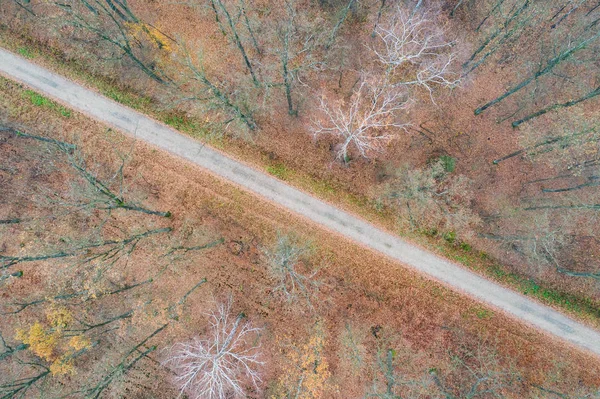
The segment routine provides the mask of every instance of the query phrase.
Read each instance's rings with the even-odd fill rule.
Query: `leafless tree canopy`
[[[405,5],[398,4],[385,16],[385,20],[375,28],[376,40],[371,53],[379,64],[362,69],[358,88],[353,91],[348,101],[341,100],[334,104],[327,100],[325,95],[321,95],[320,110],[323,116],[314,120],[313,133],[315,138],[326,135],[335,137],[339,142],[336,152],[338,159],[347,160],[350,153],[367,158],[378,152],[382,152],[395,135],[411,123],[403,112],[415,103],[416,98],[413,88],[425,88],[433,102],[436,88],[453,88],[460,83],[459,75],[455,72],[453,43],[445,39],[443,30],[439,27],[434,14],[417,8],[411,10]]]
[[[423,12],[419,9],[409,10],[399,4],[395,9],[388,22],[377,26],[375,32],[380,40],[376,44],[374,51],[378,59],[392,75],[392,83],[398,85],[415,85],[425,88],[431,96],[436,86],[450,88],[455,87],[460,81],[458,73],[453,68],[456,57],[452,49],[453,43],[446,40],[443,31],[436,22],[433,13],[427,11]]]
[[[386,144],[392,140],[395,134],[394,129],[401,129],[407,126],[407,122],[401,121],[399,113],[408,107],[409,103],[406,92],[401,89],[389,86],[385,81],[368,80],[364,77],[358,88],[352,95],[348,104],[341,102],[331,104],[325,97],[321,97],[320,106],[324,120],[318,119],[314,121],[313,134],[315,138],[327,135],[332,136],[340,140],[339,148],[336,149],[338,159],[347,160],[351,151],[355,151],[359,156],[368,157],[372,154],[384,150]]]
[[[315,278],[319,270],[317,269],[306,272],[300,271],[300,264],[306,261],[311,252],[310,246],[305,243],[299,243],[297,238],[290,235],[278,235],[276,243],[270,248],[265,248],[263,252],[265,256],[268,273],[275,281],[273,291],[282,293],[285,298],[288,302],[295,302],[300,298],[305,299],[308,305],[312,308],[312,298],[316,293],[319,287],[319,283]]]
[[[180,389],[180,395],[185,394],[194,399],[207,398],[223,399],[233,397],[245,397],[245,387],[247,383],[257,388],[261,380],[258,368],[262,363],[259,359],[259,346],[256,342],[261,329],[253,327],[249,322],[244,321],[245,315],[232,316],[231,300],[225,304],[218,304],[216,310],[210,313],[209,318],[210,327],[204,337],[197,337],[188,342],[175,344],[172,348],[164,364],[172,368],[176,375],[175,381]]]

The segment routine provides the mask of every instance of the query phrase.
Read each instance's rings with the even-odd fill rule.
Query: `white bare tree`
[[[245,317],[242,313],[234,318],[231,314],[231,299],[225,304],[218,304],[215,311],[209,314],[210,318],[210,328],[206,338],[195,338],[189,342],[176,344],[172,347],[164,364],[171,367],[176,375],[175,381],[180,390],[180,396],[186,394],[191,399],[222,399],[236,397],[246,397],[243,386],[251,383],[256,389],[261,380],[258,368],[263,364],[259,359],[259,347],[256,343],[260,329],[254,327],[248,322],[242,321]]]
[[[388,71],[393,76],[393,84],[407,86],[419,86],[425,88],[432,97],[435,86],[450,88],[455,87],[460,82],[459,75],[453,71],[453,66],[456,56],[452,49],[454,43],[446,40],[443,30],[431,11],[423,11],[416,9],[410,12],[398,4],[389,20],[390,21],[377,26],[376,33],[380,40],[374,49],[379,61],[385,65]]]
[[[394,129],[403,128],[409,125],[399,120],[399,112],[407,107],[409,103],[406,91],[389,85],[386,79],[378,80],[370,80],[363,78],[359,87],[352,95],[348,105],[341,101],[332,106],[325,97],[321,97],[320,108],[324,116],[324,121],[318,119],[313,122],[313,135],[316,139],[322,136],[331,135],[341,140],[337,153],[338,159],[347,160],[349,151],[353,149],[361,156],[367,158],[374,152],[381,152],[386,144],[394,138]]]

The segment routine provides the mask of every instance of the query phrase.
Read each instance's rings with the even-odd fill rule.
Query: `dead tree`
[[[453,174],[453,165],[451,168],[443,159],[439,159],[423,169],[413,168],[402,168],[397,171],[395,178],[391,179],[384,190],[384,201],[400,211],[403,219],[407,221],[410,228],[421,229],[427,229],[431,231],[457,234],[467,236],[471,233],[472,228],[478,225],[480,221],[476,214],[472,212],[470,204],[473,196],[470,180],[464,176]]]
[[[550,112],[561,109],[566,108],[577,105],[585,101],[600,95],[600,86],[595,88],[595,89],[576,99],[561,103],[551,105],[526,116],[516,121],[512,122],[512,127],[515,128],[524,123]]]
[[[397,86],[418,86],[424,88],[432,95],[435,87],[453,88],[460,82],[458,74],[452,69],[456,57],[452,51],[453,42],[445,40],[443,31],[438,28],[434,20],[435,16],[431,15],[427,12],[415,9],[411,13],[399,4],[393,11],[389,21],[379,24],[375,30],[380,44],[375,46],[374,51],[378,59],[385,67],[390,75],[390,83]]]
[[[287,0],[284,4],[285,16],[275,28],[279,45],[272,50],[277,54],[280,61],[281,78],[283,83],[289,116],[298,116],[298,106],[294,100],[293,92],[300,80],[300,75],[304,70],[318,69],[324,64],[316,54],[322,49],[324,39],[322,27],[315,26],[314,22],[306,19],[317,17],[310,15],[304,15],[307,11],[297,12],[298,3],[294,0]]]
[[[245,315],[241,313],[232,317],[231,298],[228,303],[216,305],[216,310],[209,314],[210,328],[206,336],[202,338],[196,338],[189,342],[176,344],[172,347],[163,364],[173,369],[175,376],[175,382],[182,394],[187,394],[192,399],[206,398],[211,399],[221,399],[245,396],[244,385],[249,384],[257,388],[261,380],[258,369],[262,363],[259,359],[258,347],[255,343],[255,339],[261,330],[244,321]]]
[[[37,16],[32,9],[28,6],[30,2],[30,0],[21,1],[17,0],[12,0],[13,3],[17,5],[17,7],[25,11],[30,15],[34,17],[36,17]]]
[[[29,192],[23,188],[32,186],[26,181],[10,195],[16,210],[25,209],[30,213],[27,218],[19,217],[20,222],[1,225],[24,237],[41,237],[39,244],[27,249],[8,239],[0,260],[1,289],[7,300],[2,303],[1,314],[6,321],[0,335],[0,397],[7,398],[41,395],[45,397],[104,397],[116,382],[135,370],[135,366],[157,349],[155,337],[183,313],[186,300],[207,281],[203,278],[180,297],[171,298],[151,309],[158,283],[181,254],[208,249],[220,244],[222,239],[203,245],[190,245],[173,237],[173,227],[156,225],[169,222],[169,218],[129,199],[123,169],[123,159],[116,172],[103,170],[106,165],[92,167],[80,153],[81,148],[56,139],[3,128],[2,135],[10,132],[9,141],[15,150],[6,161],[17,164],[21,169],[28,166],[49,179],[40,181]],[[54,277],[33,292],[15,286],[26,283],[19,279],[5,280],[5,271],[18,265],[23,269],[8,275],[16,277],[48,269]],[[134,281],[127,277],[138,253],[149,250],[159,253],[152,261],[152,271],[146,276],[137,275]],[[76,182],[75,191],[63,190],[54,193],[52,183],[60,183],[62,179]],[[82,376],[66,386],[58,376],[76,373]],[[88,369],[80,366],[90,352],[99,359]],[[24,175],[15,174],[13,180],[4,181],[2,185],[18,185]],[[143,314],[150,311],[162,315],[145,323]],[[59,228],[70,223],[76,226],[73,235]],[[103,178],[108,174],[117,177],[114,182]],[[45,237],[56,238],[55,242],[44,243]],[[56,224],[61,234],[53,234]],[[28,163],[33,160],[39,160],[39,165]]]
[[[313,136],[317,139],[323,136],[333,136],[339,143],[339,148],[336,152],[337,158],[344,161],[349,160],[350,151],[355,151],[358,155],[366,158],[375,152],[382,151],[385,145],[393,139],[396,130],[404,129],[409,124],[399,119],[399,113],[407,108],[409,103],[405,91],[389,86],[386,82],[374,81],[367,81],[364,77],[358,88],[352,95],[347,106],[340,103],[333,105],[324,97],[321,98],[320,109],[324,116],[324,121],[318,120],[314,121]]]
[[[525,32],[525,28],[534,21],[535,13],[528,13],[529,7],[531,5],[529,0],[525,0],[521,5],[511,10],[506,18],[502,19],[494,28],[483,40],[479,46],[462,66],[467,70],[463,73],[467,75],[472,72],[484,63],[487,59],[495,54],[505,45],[511,41],[515,41],[519,36]],[[476,31],[480,31],[481,27],[490,16],[498,10],[503,11],[504,0],[500,0],[495,4],[490,13],[482,21],[476,29]]]
[[[440,394],[447,399],[474,399],[497,398],[506,398],[505,394],[513,388],[519,379],[519,374],[509,366],[503,366],[497,353],[480,343],[474,350],[462,346],[457,353],[451,354],[456,366],[447,377],[434,370],[430,372],[431,377]]]
[[[330,49],[333,44],[334,44],[337,37],[340,29],[344,23],[347,19],[350,12],[355,9],[357,0],[348,0],[346,6],[342,10],[336,23],[333,27],[330,34],[329,39],[326,44],[325,47],[326,50]]]
[[[415,399],[422,397],[428,393],[433,394],[428,386],[426,378],[420,380],[409,378],[404,374],[409,370],[402,370],[403,364],[398,364],[396,357],[396,350],[390,349],[385,350],[379,349],[377,355],[376,362],[375,375],[372,384],[366,394],[365,399],[373,398],[386,399]]]
[[[287,301],[291,303],[298,301],[301,297],[306,301],[310,308],[312,308],[312,300],[316,293],[319,287],[319,281],[314,278],[319,271],[318,269],[310,271],[308,273],[301,271],[301,263],[307,263],[311,250],[309,245],[298,243],[298,239],[292,236],[278,235],[276,243],[270,248],[266,248],[263,250],[266,260],[267,271],[274,280],[275,284],[273,288],[273,292],[281,292]]]
[[[194,81],[199,83],[199,92],[192,88],[192,95],[186,98],[187,100],[206,101],[211,101],[217,104],[217,106],[223,109],[233,117],[223,123],[227,125],[234,120],[241,122],[251,131],[255,131],[258,127],[254,119],[249,110],[243,109],[233,101],[223,88],[220,87],[209,78],[202,64],[201,55],[198,62],[194,62],[188,52],[184,48],[185,56],[185,63],[191,75],[190,78]]]

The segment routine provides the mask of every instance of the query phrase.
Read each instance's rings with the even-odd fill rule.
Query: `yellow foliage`
[[[81,349],[89,348],[91,344],[90,340],[86,337],[81,335],[77,335],[72,337],[69,342],[68,345],[76,351],[83,350]]]
[[[54,357],[54,351],[58,342],[59,334],[55,332],[48,332],[39,322],[35,322],[29,329],[29,331],[21,330],[17,330],[16,338],[25,344],[29,345],[29,349],[38,356],[48,361],[52,361]]]
[[[314,399],[323,397],[328,387],[327,384],[330,374],[327,360],[324,355],[324,349],[326,342],[321,322],[318,322],[315,326],[314,331],[306,344],[300,346],[290,345],[292,349],[287,355],[287,365],[285,370],[279,381],[281,388],[288,394],[292,393],[296,399]],[[272,396],[273,399],[277,396]]]
[[[70,337],[65,337],[64,330],[72,323],[74,319],[71,313],[64,307],[53,306],[46,313],[46,323],[42,323],[37,321],[27,329],[18,329],[15,335],[16,339],[29,346],[29,350],[39,357],[51,363],[49,368],[52,375],[57,375],[75,374],[74,357],[77,351],[91,347],[91,343],[89,339],[82,335],[78,335]]]
[[[166,35],[165,35],[156,28],[152,26],[142,22],[133,23],[129,23],[128,26],[133,37],[139,40],[145,36],[156,49],[162,50],[168,53],[174,51],[170,45],[170,41]]]
[[[58,331],[61,331],[69,325],[73,321],[73,317],[71,313],[66,308],[60,307],[53,307],[47,314],[47,319],[49,323],[52,327]]]
[[[69,374],[73,375],[76,374],[72,357],[70,354],[67,354],[62,356],[53,362],[50,366],[50,372],[54,375],[64,375]]]
[[[28,338],[28,333],[26,330],[22,329],[18,329],[16,330],[15,339],[21,342],[25,343],[25,339],[26,341]]]

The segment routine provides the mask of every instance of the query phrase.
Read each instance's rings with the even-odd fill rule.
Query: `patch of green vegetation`
[[[485,308],[477,308],[476,307],[475,312],[476,317],[483,320],[492,318],[494,313],[490,310]]]
[[[532,279],[510,271],[498,263],[494,261],[484,252],[473,253],[462,249],[462,243],[460,249],[453,244],[449,242],[443,236],[443,246],[437,246],[437,250],[446,256],[472,269],[482,273],[507,286],[511,287],[515,290],[549,305],[558,307],[568,311],[585,319],[597,322],[600,318],[600,303],[587,297],[574,294],[567,293],[544,286]]]
[[[171,114],[163,118],[163,122],[168,125],[176,129],[187,133],[191,133],[199,130],[200,129],[199,125],[192,120],[184,116]]]
[[[31,59],[35,57],[35,56],[31,49],[27,47],[19,47],[17,50],[18,53],[22,56],[26,58]]]
[[[162,121],[166,124],[182,132],[188,133],[189,135],[209,141],[213,145],[218,145],[218,143],[220,136],[212,135],[209,129],[199,123],[194,119],[179,115],[170,114],[162,118]]]
[[[456,232],[454,231],[449,231],[444,234],[443,237],[445,241],[451,244],[454,244],[456,240]]]
[[[600,317],[600,305],[591,299],[586,297],[579,296],[544,287],[534,280],[505,270],[499,264],[495,264],[488,269],[491,275],[500,281],[516,288],[525,295],[533,297],[545,303],[563,308],[581,316],[591,317],[596,319]]]
[[[431,289],[431,294],[435,297],[439,298],[443,298],[444,296],[444,291],[439,287],[434,285]]]
[[[498,279],[502,280],[506,277],[507,273],[503,268],[499,267],[499,265],[495,264],[488,269],[491,275]],[[486,259],[488,258],[484,258],[482,259]]]
[[[270,174],[282,180],[286,180],[289,176],[290,173],[288,169],[285,165],[278,163],[280,164],[276,164],[268,166],[267,165],[266,171]]]
[[[346,200],[350,203],[360,208],[371,208],[375,206],[367,199],[367,198],[350,193],[346,193]]]
[[[472,265],[472,261],[471,258],[465,255],[462,255],[458,254],[453,256],[454,260],[467,266],[471,266]]]
[[[469,308],[461,315],[466,318],[475,317],[476,317],[481,320],[486,320],[490,319],[494,316],[494,312],[491,310],[482,306],[473,306]]]
[[[420,232],[423,232],[421,233],[428,237],[436,237],[438,234],[438,230],[434,228],[430,228],[428,229],[424,229]]]
[[[385,205],[381,199],[379,198],[377,198],[373,203],[372,205],[374,210],[378,213],[381,214],[383,214],[385,210]]]
[[[33,104],[37,106],[47,107],[51,107],[52,105],[52,100],[49,99],[31,90],[26,90],[24,91],[24,95],[27,99],[28,97],[32,103]]]
[[[186,121],[183,116],[171,115],[167,115],[163,120],[163,122],[170,126],[175,128],[178,129],[187,127]]]
[[[123,90],[115,86],[113,86],[103,83],[98,82],[97,84],[100,88],[101,93],[119,103],[130,107],[134,109],[139,110],[143,109],[151,103],[151,99],[147,97],[139,96],[134,95]]]
[[[439,159],[441,161],[445,171],[448,173],[451,173],[455,171],[456,165],[456,159],[450,156],[446,155],[442,155]]]
[[[53,110],[57,112],[64,117],[70,118],[72,114],[71,110],[60,105],[46,97],[41,95],[34,91],[30,90],[26,90],[22,93],[24,97],[30,100],[33,105],[46,108]]]
[[[336,194],[337,190],[336,189],[331,182],[325,180],[310,178],[308,182],[309,189],[313,192],[320,195],[329,196],[333,194]]]
[[[472,249],[471,245],[465,242],[461,242],[460,244],[460,248],[464,251],[466,252],[470,252]]]

